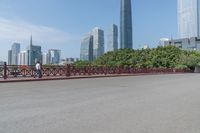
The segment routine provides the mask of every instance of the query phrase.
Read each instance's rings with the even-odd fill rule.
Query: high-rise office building
[[[180,0],[176,1],[178,2],[178,36],[179,38],[183,38],[198,37],[199,35],[199,11],[198,6],[199,8],[198,1],[199,0]]]
[[[20,51],[20,44],[18,43],[13,43],[12,48],[12,63],[10,64],[15,65],[19,64],[18,63],[18,54]]]
[[[132,37],[132,13],[131,4],[131,0],[121,0],[121,4],[120,19],[120,45],[122,49],[127,48],[133,49],[131,48],[133,48]]]
[[[44,65],[49,64],[49,57],[48,53],[43,53],[42,56],[42,64]]]
[[[84,61],[92,61],[93,59],[93,37],[90,33],[86,35],[81,42],[81,46],[80,59]]]
[[[107,51],[114,51],[118,49],[118,30],[117,25],[114,24],[110,26],[108,32],[108,41],[107,44],[108,42],[107,47]]]
[[[39,46],[33,45],[32,38],[32,37],[31,35],[30,44],[27,48],[27,64],[30,65],[35,65],[37,61],[41,61],[40,62],[42,61],[42,57],[41,46]]]
[[[104,31],[101,29],[97,27],[96,27],[92,30],[93,42],[93,60],[97,59],[99,57],[104,54]]]
[[[50,49],[49,51],[48,49],[49,63],[51,64],[58,65],[60,63],[61,59],[61,50],[55,49]]]
[[[12,65],[12,50],[9,50],[8,53],[8,65]]]
[[[26,56],[27,52],[25,51],[21,51],[18,55],[18,65],[27,65],[27,60],[26,62],[27,58],[27,54]]]

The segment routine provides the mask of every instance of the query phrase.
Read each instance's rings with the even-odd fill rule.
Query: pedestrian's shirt
[[[41,68],[39,63],[37,63],[36,66],[36,70],[40,70]]]

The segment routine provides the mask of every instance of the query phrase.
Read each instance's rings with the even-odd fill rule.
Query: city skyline
[[[28,46],[30,34],[34,35],[34,44],[42,46],[44,52],[49,48],[62,49],[63,58],[68,57],[79,57],[80,53],[80,47],[82,36],[94,27],[98,26],[105,31],[105,38],[107,34],[107,27],[114,22],[119,28],[120,24],[120,0],[113,0],[107,1],[103,0],[100,2],[96,0],[87,0],[81,3],[78,1],[65,0],[51,1],[43,0],[45,1],[36,1],[32,0],[28,1],[22,0],[18,0],[14,1],[10,0],[2,0],[0,3],[0,43],[3,49],[0,60],[7,60],[7,52],[3,51],[8,51],[13,42],[19,42],[22,46],[23,50],[27,44]],[[145,44],[149,44],[150,47],[155,47],[157,44],[159,39],[165,37],[176,37],[177,33],[177,2],[173,0],[162,2],[155,0],[154,2],[134,0],[132,1],[133,23],[134,27],[133,34],[134,49],[141,48]],[[107,40],[105,40],[105,45],[107,48]],[[36,11],[34,7],[38,6]]]

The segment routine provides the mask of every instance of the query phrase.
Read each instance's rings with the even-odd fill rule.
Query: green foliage
[[[73,64],[78,67],[90,65],[93,66],[106,66],[111,68],[114,67],[124,67],[145,68],[187,68],[194,69],[196,65],[200,65],[200,52],[194,51],[185,51],[178,48],[174,46],[168,46],[164,47],[159,47],[151,49],[134,50],[130,49],[120,49],[116,51],[107,53],[92,62],[84,61],[79,61]]]
[[[91,62],[87,61],[78,61],[74,63],[73,62],[73,66],[75,66],[77,68],[83,68],[87,66],[91,65]]]

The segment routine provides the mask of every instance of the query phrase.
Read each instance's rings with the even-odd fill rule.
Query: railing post
[[[7,64],[8,63],[4,62],[4,77],[3,75],[4,79],[7,79],[8,75],[7,77]]]
[[[91,75],[91,67],[92,66],[88,65],[88,75]]]
[[[72,75],[70,73],[70,66],[71,65],[67,64],[66,69],[66,76],[70,77],[68,76]]]

